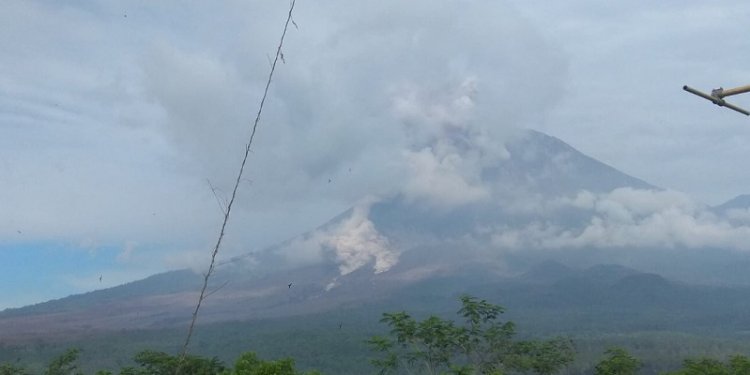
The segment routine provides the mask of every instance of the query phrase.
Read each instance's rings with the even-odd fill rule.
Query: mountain
[[[91,292],[45,302],[20,308],[11,308],[0,312],[0,316],[7,318],[36,315],[65,313],[70,311],[77,312],[83,309],[94,307],[103,303],[113,303],[117,301],[129,300],[133,298],[145,298],[176,293],[187,290],[195,290],[201,286],[200,281],[191,270],[179,270],[157,274],[141,280],[106,289]]]
[[[492,202],[483,201],[449,209],[437,210],[433,207],[400,195],[376,202],[370,208],[370,219],[380,231],[391,237],[417,237],[421,240],[426,235],[436,235],[440,238],[462,236],[478,227],[490,225],[515,225],[527,223],[539,217],[537,212],[530,213],[520,211],[519,207],[561,197],[572,197],[580,192],[603,193],[619,188],[655,190],[660,189],[583,154],[561,140],[537,131],[529,130],[505,144],[510,157],[482,170],[482,182],[492,193]],[[590,215],[573,210],[561,210],[548,219],[569,222],[581,222],[589,219]]]
[[[517,281],[525,282],[531,284],[551,284],[558,281],[572,276],[575,272],[575,270],[559,262],[551,260],[548,260],[534,265],[524,273],[517,277]]]
[[[500,181],[533,190],[547,196],[555,196],[575,194],[582,190],[598,193],[608,192],[621,187],[629,187],[637,189],[656,189],[656,187],[637,178],[625,174],[612,167],[583,154],[559,139],[534,130],[529,130],[521,135],[517,140],[506,145],[510,155],[509,159],[484,172],[489,180]]]
[[[750,209],[750,194],[743,194],[736,197],[720,205],[713,207],[714,210],[718,212],[724,212],[728,211],[732,209],[739,209],[746,210]]]
[[[401,193],[361,203],[309,232],[262,251],[240,255],[220,264],[209,288],[212,293],[201,309],[200,324],[252,321],[353,312],[367,314],[402,309],[448,313],[454,311],[456,296],[467,292],[501,303],[542,330],[563,329],[581,329],[581,317],[604,327],[603,317],[618,317],[611,329],[641,327],[643,318],[652,326],[680,327],[706,309],[699,301],[711,300],[714,316],[728,317],[734,325],[748,323],[735,313],[749,307],[750,293],[744,288],[696,287],[668,279],[676,263],[668,250],[581,247],[562,250],[535,250],[517,241],[518,233],[530,232],[543,240],[555,239],[548,233],[564,238],[595,222],[596,210],[573,201],[583,191],[588,199],[617,190],[654,192],[660,189],[590,158],[556,138],[530,130],[506,144],[509,157],[481,171],[482,184],[491,194],[489,198],[460,205],[437,207]],[[111,332],[187,327],[202,277],[186,269],[157,275],[125,285],[0,312],[0,339],[3,343],[94,336]],[[316,261],[289,263],[298,251],[309,252]],[[696,312],[664,324],[678,308]],[[694,268],[685,267],[685,274],[694,274]],[[688,257],[681,257],[680,264],[688,264]],[[608,259],[618,259],[620,264],[611,264]],[[718,251],[706,256],[717,258]],[[640,310],[654,316],[644,317]]]

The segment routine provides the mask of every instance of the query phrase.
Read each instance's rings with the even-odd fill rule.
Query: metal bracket
[[[743,93],[750,91],[750,86],[745,86],[733,89],[726,89],[720,88],[712,90],[710,95],[685,85],[682,90],[684,90],[708,100],[717,105],[722,107],[726,107],[750,117],[750,112],[725,101],[723,98],[727,96]]]

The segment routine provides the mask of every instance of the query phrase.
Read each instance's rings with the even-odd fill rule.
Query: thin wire
[[[296,0],[292,0],[290,6],[285,24],[283,30],[265,87],[264,91],[248,142],[246,145],[244,155],[233,189],[231,197],[227,205],[224,213],[224,217],[217,241],[213,249],[211,260],[208,270],[204,275],[204,282],[194,311],[192,317],[187,336],[182,349],[181,358],[181,364],[187,354],[188,347],[192,336],[199,311],[203,301],[208,296],[206,292],[209,280],[215,269],[217,255],[224,237],[226,228],[242,177],[256,132],[267,96],[274,72],[281,55],[284,39],[288,29],[289,24],[292,19],[292,14]]]

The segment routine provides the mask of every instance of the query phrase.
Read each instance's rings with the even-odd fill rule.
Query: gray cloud
[[[498,3],[450,1],[437,8],[426,2],[385,2],[364,6],[327,0],[314,9],[301,3],[297,16],[301,29],[290,34],[285,52],[287,62],[278,71],[250,171],[255,190],[265,197],[271,196],[301,204],[313,196],[337,200],[343,197],[350,203],[369,193],[389,192],[412,171],[402,159],[402,150],[414,151],[414,140],[426,146],[441,146],[405,136],[403,126],[406,122],[411,134],[427,135],[430,126],[444,126],[448,120],[455,126],[479,130],[484,142],[491,143],[515,126],[536,116],[535,108],[545,108],[557,98],[564,74],[564,62],[527,24],[513,16],[513,10]],[[219,181],[230,181],[238,159],[230,151],[241,146],[254,104],[268,67],[260,53],[248,58],[248,50],[258,50],[266,41],[256,36],[274,34],[249,23],[244,32],[257,34],[241,52],[225,51],[226,56],[203,57],[171,47],[154,47],[157,52],[145,61],[149,90],[174,123],[166,128],[167,134],[205,167]],[[470,110],[461,109],[439,97],[460,89],[469,84],[474,92]],[[339,180],[352,166],[372,173],[355,175],[360,182],[327,186],[328,179]],[[489,143],[483,153],[493,151]],[[452,112],[459,108],[461,116]],[[530,91],[516,90],[522,86]]]
[[[560,3],[513,0],[516,6],[550,41],[563,49],[570,63],[569,77],[565,97],[536,128],[565,140],[587,154],[656,185],[686,192],[707,203],[718,204],[747,190],[750,180],[741,175],[739,161],[750,159],[750,150],[745,146],[750,140],[745,117],[718,107],[680,90],[686,84],[706,90],[721,86],[732,87],[747,84],[749,74],[744,55],[750,41],[738,36],[744,34],[743,21],[750,13],[750,4],[738,0],[719,3],[669,1],[651,5],[635,2],[613,4],[587,0]],[[739,105],[750,106],[748,96],[732,98]]]
[[[502,143],[518,127],[535,127],[556,135],[604,161],[658,184],[698,193],[701,198],[715,201],[749,185],[732,160],[748,160],[746,124],[732,114],[713,110],[676,91],[687,82],[701,88],[746,83],[747,71],[740,61],[747,40],[739,37],[749,8],[744,2],[711,5],[693,1],[679,6],[629,4],[606,5],[584,0],[565,3],[474,0],[353,2],[326,0],[299,3],[295,17],[300,30],[291,30],[284,50],[286,63],[279,66],[227,241],[227,256],[266,246],[313,228],[351,206],[367,194],[384,195],[402,192],[412,200],[442,208],[480,201],[496,193],[482,183],[478,170],[504,157]],[[287,5],[270,1],[199,3],[114,1],[97,3],[18,2],[3,7],[0,66],[0,195],[4,197],[0,213],[0,243],[48,241],[125,248],[129,242],[140,244],[133,257],[152,255],[170,266],[201,263],[215,233],[219,211],[204,179],[209,179],[226,197],[268,69],[267,56],[273,53]],[[729,51],[740,56],[715,62]],[[15,227],[27,235],[19,241]],[[364,218],[356,228],[367,228]]]
[[[263,225],[288,236],[318,225],[368,194],[385,195],[401,192],[410,199],[447,207],[489,197],[479,175],[483,167],[504,157],[503,140],[520,125],[535,118],[558,98],[566,65],[554,49],[543,41],[524,21],[513,16],[513,9],[499,3],[450,1],[443,7],[427,6],[429,2],[388,2],[355,6],[327,0],[314,9],[301,4],[295,17],[301,29],[292,31],[285,47],[285,63],[279,66],[252,158],[241,202],[249,217],[264,218]],[[270,32],[248,23],[243,32],[256,35],[241,52],[232,51],[210,56],[157,42],[143,61],[148,91],[168,116],[165,133],[183,153],[193,174],[207,176],[225,192],[236,169],[248,122],[268,68],[265,60],[246,51],[260,49]],[[514,90],[522,85],[530,91]]]

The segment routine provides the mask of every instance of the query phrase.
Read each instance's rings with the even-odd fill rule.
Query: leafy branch
[[[374,336],[367,343],[382,357],[371,360],[380,375],[401,373],[400,372],[435,375],[440,374],[466,375],[473,374],[502,374],[510,371],[533,372],[539,374],[555,374],[573,360],[575,354],[571,340],[562,338],[540,341],[514,341],[515,325],[511,322],[502,322],[499,318],[504,311],[503,307],[466,295],[461,297],[462,308],[457,312],[464,318],[463,325],[433,315],[419,322],[405,312],[385,313],[381,321],[390,327],[390,337]]]

